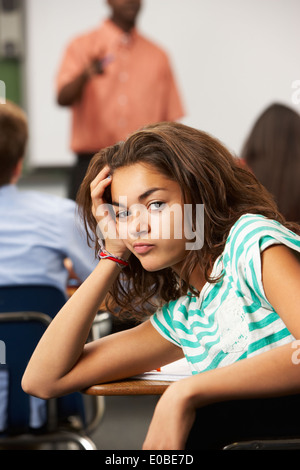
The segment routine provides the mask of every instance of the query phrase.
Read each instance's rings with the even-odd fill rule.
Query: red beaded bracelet
[[[118,257],[105,250],[101,249],[103,250],[99,250],[98,255],[99,259],[109,259],[115,262],[122,268],[129,266],[129,263],[121,258]]]

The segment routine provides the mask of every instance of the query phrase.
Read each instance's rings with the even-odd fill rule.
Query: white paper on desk
[[[145,380],[171,381],[177,381],[181,379],[192,375],[191,371],[185,358],[179,360],[166,365],[161,367],[160,371],[155,370],[147,372],[141,374],[134,377]]]

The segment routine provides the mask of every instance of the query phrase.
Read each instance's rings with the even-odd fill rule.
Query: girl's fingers
[[[102,180],[98,183],[98,185],[93,188],[91,188],[91,196],[92,200],[98,199],[96,200],[102,199],[105,189],[110,185],[111,181],[111,177],[107,177],[106,179]]]
[[[90,186],[91,191],[92,207],[92,211],[93,215],[98,222],[103,218],[107,211],[102,212],[99,208],[106,206],[106,202],[103,198],[103,195],[106,188],[111,184],[110,169],[107,165],[101,170],[97,176],[92,182]]]
[[[110,172],[110,168],[107,166],[105,166],[98,174],[94,180],[92,181],[90,186],[91,188],[92,189],[98,185],[101,181],[107,178]]]
[[[102,199],[104,191],[105,191],[106,187],[108,187],[111,182],[111,178],[109,174],[109,169],[105,171],[103,170],[102,170],[93,181],[90,186],[91,192],[91,196],[92,200],[98,200]]]

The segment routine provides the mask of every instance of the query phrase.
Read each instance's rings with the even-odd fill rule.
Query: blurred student
[[[245,163],[253,172],[259,180],[273,195],[280,210],[287,220],[300,222],[300,186],[299,182],[300,168],[300,115],[289,107],[276,103],[268,107],[259,117],[255,123],[244,145],[241,156]]]
[[[19,191],[17,184],[22,172],[23,158],[28,137],[28,127],[26,115],[17,105],[9,102],[0,106],[0,277],[0,285],[42,284],[54,286],[65,292],[69,273],[65,265],[65,259],[69,258],[72,263],[74,271],[81,281],[85,280],[95,266],[95,258],[91,249],[87,246],[86,239],[80,227],[76,217],[77,206],[74,201],[34,191]]]
[[[135,27],[137,18],[142,4],[142,0],[107,0],[112,15],[96,29],[76,37],[67,47],[57,76],[57,100],[59,105],[71,107],[72,115],[71,149],[76,154],[77,162],[72,170],[69,197],[75,198],[92,156],[101,149],[124,139],[133,131],[147,124],[162,121],[172,121],[181,118],[184,113],[180,97],[168,57],[162,49],[141,35]]]

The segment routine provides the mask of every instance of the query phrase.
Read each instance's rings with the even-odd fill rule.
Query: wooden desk
[[[161,395],[172,382],[164,381],[151,380],[133,379],[128,379],[120,381],[102,384],[97,384],[83,391],[83,393],[90,395],[103,396],[114,396],[137,395]]]

